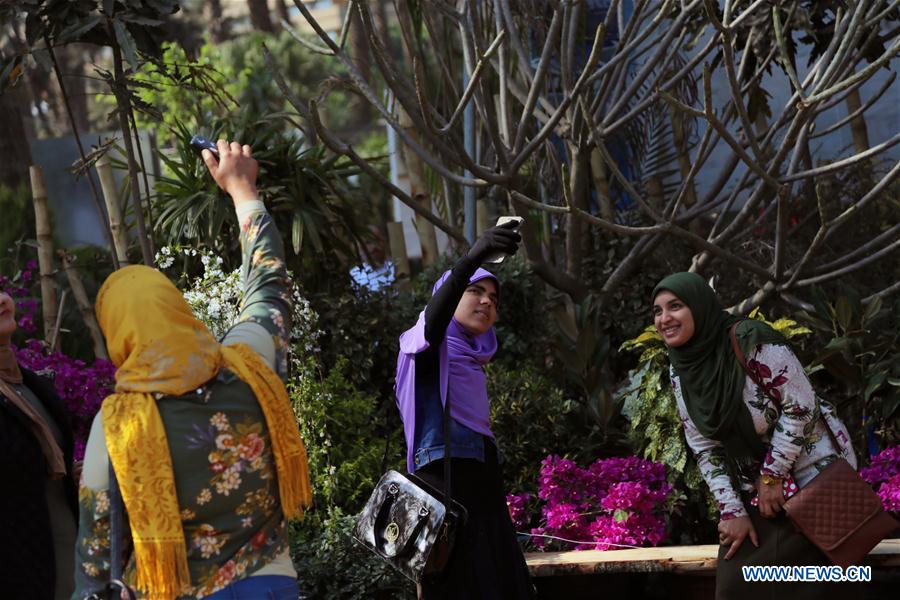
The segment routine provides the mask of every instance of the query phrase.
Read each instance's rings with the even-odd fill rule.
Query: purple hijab
[[[482,366],[490,361],[499,346],[493,326],[487,333],[474,336],[468,333],[453,317],[439,349],[440,396],[443,405],[450,398],[450,414],[453,419],[476,432],[494,438],[490,428],[489,403],[484,372]],[[415,421],[415,379],[416,355],[430,347],[425,337],[425,313],[423,309],[414,327],[401,334],[395,386],[398,407],[403,421],[407,450],[408,469],[411,473],[415,469],[413,464]],[[492,278],[499,288],[499,283],[495,276],[480,267],[469,280],[469,285],[486,278]],[[433,286],[432,296],[451,274],[447,270]]]

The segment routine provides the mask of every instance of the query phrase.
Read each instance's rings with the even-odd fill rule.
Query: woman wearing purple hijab
[[[479,267],[484,259],[499,252],[514,254],[520,240],[511,223],[486,230],[465,256],[436,282],[431,298],[414,327],[401,334],[396,379],[397,404],[404,424],[408,469],[438,489],[443,489],[443,462],[447,453],[443,433],[443,406],[450,401],[451,497],[465,506],[469,514],[444,573],[422,583],[421,599],[517,599],[534,597],[528,573],[509,515],[499,466],[496,440],[490,429],[489,402],[483,368],[498,349],[494,327],[499,299],[499,283],[494,275]]]

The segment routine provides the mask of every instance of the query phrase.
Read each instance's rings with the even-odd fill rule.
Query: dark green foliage
[[[406,579],[352,539],[351,534],[356,512],[360,511],[385,467],[403,470],[404,450],[399,418],[392,419],[387,436],[383,435],[384,425],[379,423],[378,401],[352,380],[353,366],[346,358],[341,358],[324,375],[313,356],[294,361],[289,391],[306,447],[314,494],[314,505],[301,522],[292,523],[290,536],[293,559],[299,575],[301,590],[311,598],[395,598],[414,597],[414,590]],[[298,349],[297,356],[305,353]]]
[[[32,206],[30,189],[24,184],[15,189],[0,185],[0,213],[7,225],[0,230],[0,260],[18,253],[18,242],[23,242],[28,239],[34,239],[35,232],[34,210]],[[2,274],[11,275],[11,273],[5,272]]]
[[[382,428],[378,422],[378,400],[355,385],[350,377],[351,363],[343,358],[325,374],[321,373],[313,358],[302,361],[295,361],[289,391],[307,449],[316,503],[318,507],[337,506],[351,513],[360,509],[380,476],[385,462],[394,469],[402,466],[402,437],[397,419],[388,436],[378,434]]]
[[[587,449],[597,454],[618,448],[625,450],[619,420],[621,409],[621,400],[614,395],[616,381],[609,365],[610,347],[609,326],[593,296],[589,296],[579,304],[565,303],[553,312],[557,330],[552,346],[557,364],[557,370],[583,405],[583,416],[591,430],[599,433],[597,444]]]
[[[870,453],[867,428],[862,425],[869,422],[874,425],[873,430],[884,447],[900,443],[900,336],[900,300],[887,305],[877,296],[865,304],[854,289],[846,285],[836,287],[834,295],[830,296],[823,290],[815,290],[814,311],[800,311],[797,316],[816,331],[815,354],[810,369],[824,397],[836,405],[842,417],[849,427],[858,455],[864,457]]]
[[[562,389],[532,366],[527,364],[514,367],[490,364],[487,369],[488,393],[491,400],[491,427],[497,439],[503,462],[504,481],[508,493],[537,492],[537,477],[541,461],[550,454],[564,455],[580,463],[596,459],[597,435],[586,422],[582,403],[566,394]]]
[[[175,0],[58,0],[20,0],[0,7],[0,23],[15,18],[24,18],[27,49],[1,58],[0,63],[0,94],[10,84],[14,85],[23,72],[22,67],[28,54],[47,72],[53,68],[46,42],[53,46],[81,42],[103,46],[119,46],[125,59],[133,68],[138,65],[138,52],[154,55],[159,52],[162,33],[161,27],[168,17],[179,10],[179,2]]]
[[[415,586],[402,575],[396,572],[379,557],[353,540],[351,534],[355,521],[355,516],[345,514],[340,508],[332,507],[323,514],[310,514],[301,522],[292,523],[290,533],[292,558],[298,573],[298,581],[303,597],[313,600],[365,599],[380,600],[411,600],[416,597]]]
[[[356,246],[362,226],[359,213],[365,214],[366,201],[362,192],[348,181],[359,172],[356,167],[318,147],[304,149],[301,141],[285,132],[285,122],[278,116],[258,118],[243,110],[238,117],[211,121],[205,134],[212,139],[222,137],[237,139],[254,147],[254,157],[260,162],[259,190],[285,240],[289,268],[296,273],[303,273],[304,284],[311,289],[319,288],[337,272],[344,278],[356,255]],[[201,160],[188,145],[192,132],[178,125],[178,141],[171,156],[161,155],[167,173],[157,181],[155,207],[159,211],[155,229],[167,244],[187,243],[209,247],[232,265],[238,264],[237,223],[230,203],[208,174]]]
[[[664,463],[679,505],[671,522],[673,539],[680,540],[684,543],[696,543],[710,538],[717,515],[716,504],[700,473],[699,468],[684,439],[683,430],[669,376],[669,363],[666,348],[651,325],[638,337],[623,344],[620,350],[642,350],[637,367],[630,372],[628,383],[622,391],[623,411],[628,420],[628,435],[633,451],[644,458]]]

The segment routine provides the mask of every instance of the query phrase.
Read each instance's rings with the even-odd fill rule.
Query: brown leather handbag
[[[839,458],[823,470],[811,481],[785,502],[784,509],[796,528],[802,533],[835,564],[843,568],[861,563],[871,549],[900,526],[898,522],[884,510],[880,499],[868,483],[864,481],[846,460]],[[730,331],[732,346],[736,357],[745,372],[755,383],[760,384],[755,374],[751,371],[736,339],[735,324]],[[827,419],[823,419],[827,431],[836,451],[840,448]],[[781,413],[782,408],[780,400],[772,394],[768,394]]]

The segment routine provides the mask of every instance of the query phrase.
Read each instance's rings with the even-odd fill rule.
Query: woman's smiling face
[[[690,341],[695,331],[695,325],[693,315],[689,307],[670,291],[663,290],[655,297],[653,305],[654,324],[666,344],[670,347],[679,347]]]
[[[15,302],[7,293],[0,293],[0,345],[4,345],[10,343],[12,335],[16,329],[15,312]]]
[[[496,283],[489,276],[468,285],[454,313],[454,319],[472,335],[479,335],[488,332],[496,321],[498,296]]]

